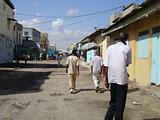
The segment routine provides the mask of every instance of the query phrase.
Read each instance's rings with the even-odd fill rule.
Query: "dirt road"
[[[78,93],[73,95],[69,94],[68,85],[68,80],[66,75],[63,66],[58,66],[55,62],[51,61],[31,62],[26,65],[24,64],[16,65],[4,66],[0,68],[0,120],[103,120],[109,101],[109,92],[104,90],[100,93],[96,93],[93,88],[94,88],[93,82],[89,74],[89,69],[81,67],[81,71],[77,81],[77,87],[80,91]],[[144,91],[133,88],[136,88],[130,83],[126,109],[125,110],[125,120],[160,120],[160,100],[148,94]]]

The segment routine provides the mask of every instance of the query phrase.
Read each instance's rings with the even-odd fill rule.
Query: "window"
[[[6,5],[7,4],[3,3],[3,11],[6,11]]]
[[[27,36],[28,36],[28,32],[24,32],[24,35]]]
[[[20,32],[18,37],[20,37],[18,39],[20,44],[21,42],[21,34]]]
[[[16,44],[18,44],[18,32],[16,32]]]
[[[16,31],[16,26],[14,25],[13,27],[13,31]]]
[[[6,38],[6,49],[8,47],[8,43]]]
[[[9,31],[11,27],[11,22],[7,17],[7,25]]]
[[[159,33],[160,31],[160,26],[153,28],[152,32],[153,30],[153,35],[155,33]]]
[[[138,58],[141,59],[147,59],[148,57],[148,53],[149,49],[148,51],[149,43],[149,31],[148,30],[146,31],[140,32],[138,36]]]

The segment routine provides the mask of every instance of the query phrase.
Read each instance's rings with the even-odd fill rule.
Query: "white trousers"
[[[93,73],[93,78],[95,86],[96,87],[94,88],[99,87],[101,75],[100,73]]]

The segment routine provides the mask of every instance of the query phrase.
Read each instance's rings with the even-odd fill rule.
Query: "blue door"
[[[152,44],[152,59],[151,74],[151,83],[153,83],[157,85],[160,85],[160,32],[155,32],[157,33],[153,33]]]

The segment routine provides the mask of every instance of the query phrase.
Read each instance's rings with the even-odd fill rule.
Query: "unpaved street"
[[[89,69],[81,66],[80,76],[78,77],[77,84],[78,93],[73,95],[69,94],[68,85],[68,79],[63,66],[59,66],[55,63],[57,62],[49,61],[37,62],[31,62],[26,65],[25,64],[15,65],[6,66],[0,67],[0,120],[103,120],[106,112],[109,101],[109,91],[102,89],[101,93],[96,93],[93,88],[94,88],[93,82],[89,73]],[[160,120],[160,99],[157,98],[150,95],[144,91],[137,88],[130,82],[126,109],[125,110],[125,120]]]

